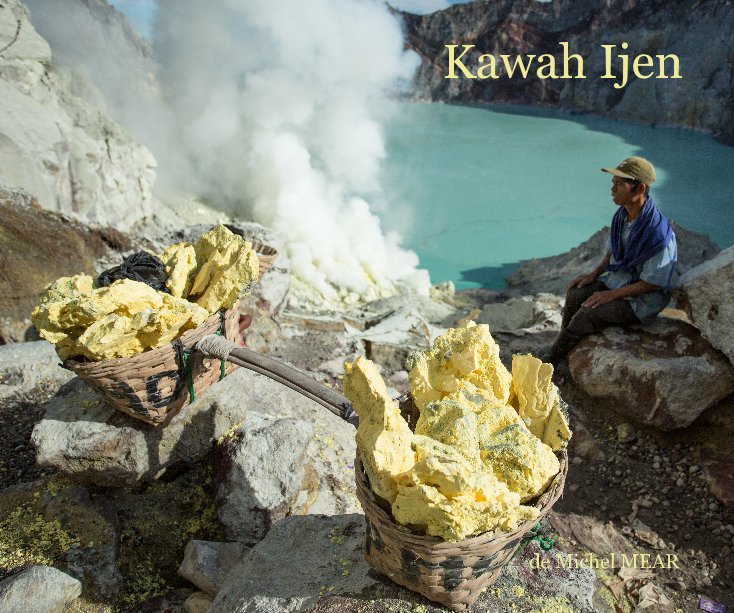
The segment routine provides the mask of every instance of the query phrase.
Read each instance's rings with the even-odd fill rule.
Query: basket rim
[[[379,520],[387,523],[404,536],[419,541],[423,546],[439,548],[443,546],[452,548],[461,547],[471,548],[477,544],[484,543],[500,537],[510,540],[516,537],[521,537],[531,530],[550,510],[557,500],[562,496],[568,468],[568,456],[567,449],[563,448],[560,452],[555,452],[560,462],[560,469],[544,492],[538,496],[536,502],[533,506],[539,510],[539,516],[532,520],[528,520],[518,525],[516,529],[506,532],[485,532],[456,541],[448,541],[440,537],[420,534],[411,531],[405,526],[398,523],[379,505],[371,488],[358,451],[357,451],[354,465],[357,493],[365,515],[368,520],[370,514],[376,515]],[[360,495],[366,496],[369,507],[365,507]]]

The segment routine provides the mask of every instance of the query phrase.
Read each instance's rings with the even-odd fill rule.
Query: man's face
[[[611,196],[615,204],[622,206],[631,202],[634,189],[631,182],[623,178],[614,176],[612,180]]]

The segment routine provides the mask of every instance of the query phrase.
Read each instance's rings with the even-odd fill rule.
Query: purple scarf
[[[622,233],[627,217],[627,212],[625,208],[620,206],[613,217],[611,227],[611,241],[612,251],[616,264],[610,264],[606,269],[614,272],[620,270],[634,274],[633,282],[639,279],[637,268],[667,245],[672,235],[672,229],[668,221],[662,214],[652,199],[649,195],[644,204],[640,215],[633,224],[629,234],[626,252],[623,253],[622,238]]]

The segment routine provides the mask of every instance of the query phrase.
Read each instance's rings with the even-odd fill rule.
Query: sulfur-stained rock
[[[173,297],[187,297],[190,291],[195,273],[197,268],[197,261],[194,246],[188,243],[180,243],[167,247],[161,256],[168,277],[166,281],[166,286]]]
[[[193,282],[188,298],[213,313],[223,308],[230,308],[236,303],[242,291],[258,278],[258,263],[257,256],[250,243],[238,235],[234,234],[222,225],[218,225],[200,238],[195,247],[197,263],[201,264]]]
[[[414,358],[409,375],[413,398],[417,407],[422,410],[427,402],[438,400],[446,396],[457,392],[468,384],[488,392],[504,405],[510,400],[511,376],[499,359],[499,348],[490,335],[488,326],[468,321],[460,327],[452,329],[437,338],[432,349],[422,353]]]
[[[530,355],[514,355],[512,362],[512,392],[511,403],[532,433],[539,439],[556,451],[566,447],[571,434],[566,418],[561,411],[558,390],[552,382],[553,367]]]
[[[396,479],[415,464],[415,457],[411,447],[412,433],[400,413],[397,401],[390,399],[385,384],[374,363],[359,356],[355,362],[345,364],[344,388],[345,393],[352,403],[359,417],[359,424],[356,435],[357,449],[364,466],[373,491],[379,496],[391,503],[395,500],[397,489]]]

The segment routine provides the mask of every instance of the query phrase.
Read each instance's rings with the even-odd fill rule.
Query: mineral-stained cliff
[[[39,35],[30,20],[27,8],[16,0],[1,0],[0,8],[0,183],[25,189],[45,208],[76,216],[85,220],[125,229],[152,212],[152,188],[155,178],[155,160],[150,152],[94,105],[72,93],[74,81],[83,77],[58,70],[51,65],[52,52],[47,41]]]
[[[692,0],[681,2],[618,0],[554,0],[547,4],[533,0],[479,0],[422,16],[402,12],[407,45],[420,55],[422,63],[415,77],[415,99],[470,104],[501,102],[548,105],[651,124],[682,126],[710,131],[725,142],[734,143],[734,4],[729,0]],[[476,74],[479,53],[493,54],[501,65],[500,55],[552,54],[561,67],[563,54],[560,41],[569,42],[569,51],[583,56],[586,79],[537,79],[534,69],[526,79],[515,77],[508,79],[501,69],[498,79],[446,79],[449,53],[444,45],[475,45],[473,60],[464,63]],[[639,79],[630,74],[630,81],[624,88],[614,89],[612,80],[599,78],[605,72],[605,54],[601,44],[617,46],[613,54],[626,53],[631,59],[638,54],[676,54],[680,60],[681,79]],[[630,45],[625,52],[619,46],[623,41]]]

